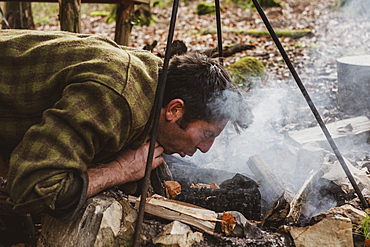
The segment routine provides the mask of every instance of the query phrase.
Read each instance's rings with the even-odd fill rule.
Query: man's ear
[[[167,105],[165,109],[165,112],[166,120],[170,121],[175,120],[175,121],[183,116],[185,110],[184,107],[185,105],[183,100],[179,99],[172,99]]]

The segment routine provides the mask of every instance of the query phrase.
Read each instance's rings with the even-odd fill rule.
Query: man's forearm
[[[108,163],[99,166],[95,168],[91,168],[87,170],[89,181],[87,192],[87,198],[91,197],[108,188],[124,183],[130,179],[124,176],[124,173],[118,169],[122,169],[120,163],[115,160]]]
[[[145,142],[142,146],[137,149],[124,149],[117,153],[117,156],[115,160],[105,164],[102,164],[95,168],[91,168],[87,170],[89,181],[87,192],[87,198],[88,198],[110,187],[130,182],[136,181],[144,177],[145,173],[148,153],[149,146],[149,142]],[[163,157],[160,155],[163,153],[163,149],[157,142],[154,151],[154,155],[152,163],[152,170],[163,163]]]

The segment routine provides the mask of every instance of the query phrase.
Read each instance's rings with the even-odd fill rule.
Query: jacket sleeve
[[[23,139],[13,152],[10,159],[10,169],[6,189],[10,196],[8,202],[13,209],[25,213],[39,213],[54,210],[60,205],[65,205],[65,199],[77,195],[78,197],[85,196],[83,189],[79,188],[77,193],[73,189],[76,185],[76,177],[86,187],[86,177],[86,172],[95,155],[103,150],[110,152],[117,152],[135,137],[136,131],[131,125],[131,114],[129,106],[123,97],[107,87],[95,82],[73,83],[65,88],[59,101],[51,108],[44,111],[41,122],[31,127],[26,133]],[[82,200],[76,199],[76,205]]]

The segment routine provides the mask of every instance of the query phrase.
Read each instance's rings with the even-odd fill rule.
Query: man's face
[[[177,153],[184,158],[187,155],[192,156],[198,149],[204,153],[208,151],[211,147],[215,139],[221,132],[224,128],[227,122],[226,120],[224,121],[214,123],[210,123],[200,120],[196,121],[188,124],[187,128],[183,129],[180,127],[176,121],[173,121],[167,124],[166,124],[165,128],[159,128],[158,136],[157,140],[160,145],[164,148],[166,154],[170,154]]]

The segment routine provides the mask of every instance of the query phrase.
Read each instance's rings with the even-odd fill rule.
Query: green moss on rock
[[[197,11],[196,11],[198,15],[214,14],[216,13],[216,9],[214,4],[210,4],[202,2],[200,3],[198,3],[197,7]]]
[[[253,80],[257,78],[262,79],[266,76],[266,72],[265,68],[261,61],[253,57],[247,56],[248,57],[243,57],[241,58],[233,64],[228,67],[228,71],[235,84],[239,85],[243,87],[250,87]]]
[[[261,7],[267,8],[274,7],[281,7],[281,5],[278,1],[274,0],[260,0],[260,3]]]

